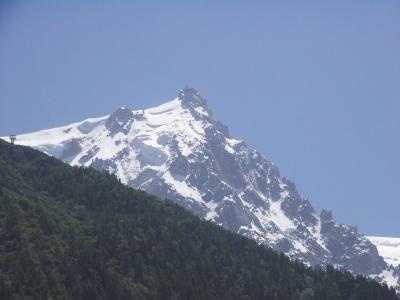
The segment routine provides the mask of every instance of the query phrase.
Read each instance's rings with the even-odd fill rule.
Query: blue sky
[[[233,136],[245,140],[279,166],[283,176],[295,181],[302,195],[309,198],[316,209],[330,208],[339,222],[355,225],[366,234],[400,236],[400,196],[398,192],[400,163],[400,1],[173,1],[169,2],[143,1],[16,1],[1,1],[0,8],[0,135],[15,134],[58,126],[90,117],[108,114],[121,106],[143,108],[159,104],[175,97],[179,89],[187,82],[203,94],[217,119],[228,125]]]

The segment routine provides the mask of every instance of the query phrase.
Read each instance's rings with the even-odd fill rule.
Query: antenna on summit
[[[12,135],[9,136],[9,137],[11,144],[14,144],[16,139],[16,136],[12,134]]]

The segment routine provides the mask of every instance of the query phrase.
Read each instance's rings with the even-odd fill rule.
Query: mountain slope
[[[372,243],[354,227],[335,223],[331,213],[326,211],[317,214],[308,200],[298,194],[295,184],[281,176],[277,167],[244,142],[231,137],[226,127],[215,120],[203,97],[193,88],[182,89],[177,98],[160,106],[143,110],[119,109],[110,115],[56,128],[18,136],[17,143],[34,147],[73,165],[89,166],[116,174],[121,181],[129,186],[141,189],[163,198],[168,198],[205,219],[210,220],[230,230],[282,251],[292,258],[298,258],[310,264],[331,264],[342,267],[356,273],[382,278],[384,273],[389,267]]]
[[[388,264],[390,264],[395,267],[400,266],[400,238],[384,237],[368,236],[367,238],[374,244],[376,245],[378,250],[380,254],[385,260]]]
[[[394,291],[362,277],[353,278],[348,272],[336,270],[330,267],[325,270],[308,268],[298,262],[294,262],[252,241],[229,232],[216,225],[203,221],[178,206],[124,186],[114,176],[83,168],[73,168],[30,148],[15,146],[0,141],[0,295],[1,299],[163,299],[379,299],[397,299]]]
[[[399,284],[400,270],[400,238],[384,237],[369,236],[367,237],[377,248],[379,253],[384,259],[389,266],[389,267],[378,276],[383,279],[388,285],[393,286],[397,286],[397,288]]]

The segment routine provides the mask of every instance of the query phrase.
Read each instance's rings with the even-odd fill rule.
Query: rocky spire
[[[331,232],[333,228],[335,225],[333,218],[333,216],[332,211],[323,209],[321,212],[320,216],[321,224],[321,233],[325,234]]]
[[[200,118],[205,116],[211,118],[212,116],[211,112],[207,105],[205,98],[201,96],[199,92],[195,89],[191,87],[190,87],[186,84],[184,88],[179,91],[178,100],[179,98],[182,102],[182,106],[185,108],[189,109],[193,112],[196,117],[200,117]]]

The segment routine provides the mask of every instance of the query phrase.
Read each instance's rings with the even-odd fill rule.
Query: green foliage
[[[298,299],[301,300],[310,300],[314,299],[314,290],[311,288],[307,288],[303,290],[300,294]]]
[[[122,185],[114,176],[85,168],[70,167],[50,157],[26,147],[14,146],[0,141],[0,299],[277,299],[375,299],[397,299],[393,290],[360,276],[355,278],[345,270],[311,268],[260,245],[253,241],[227,231],[216,225],[203,221],[169,201],[163,201],[145,193]]]

